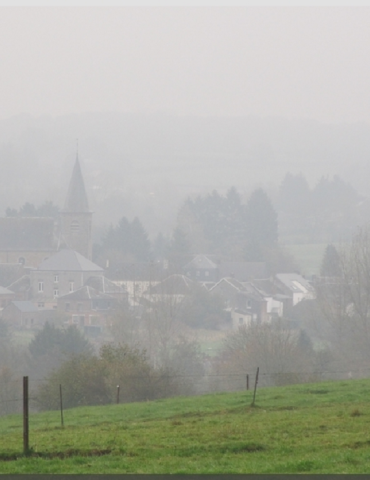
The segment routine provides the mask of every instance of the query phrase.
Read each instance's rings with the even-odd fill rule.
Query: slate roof
[[[22,264],[16,263],[18,264],[0,264],[0,286],[6,287],[20,278],[26,273],[24,268]]]
[[[55,250],[56,241],[54,231],[54,219],[50,218],[34,217],[5,217],[0,219],[0,250],[8,250],[12,251],[23,250],[33,251],[51,250]]]
[[[97,290],[90,286],[84,286],[72,292],[64,295],[58,298],[65,300],[89,300],[98,298],[101,299],[113,299],[110,296],[103,293],[99,293]]]
[[[244,290],[244,285],[240,282],[234,278],[228,277],[224,277],[218,282],[209,289],[210,293],[211,292],[215,289],[217,289],[223,285],[221,284],[226,284],[230,286],[237,291],[241,291]]]
[[[8,286],[11,291],[13,292],[20,293],[27,292],[30,288],[31,283],[30,280],[30,276],[28,275],[24,275]]]
[[[108,294],[125,293],[126,289],[121,286],[117,285],[113,282],[107,278],[103,276],[91,276],[85,283],[85,285],[95,288],[97,291]]]
[[[14,296],[14,292],[4,287],[0,286],[0,295],[9,295],[13,294]]]
[[[185,270],[194,269],[209,269],[209,270],[218,268],[218,265],[216,264],[212,261],[205,255],[200,254],[196,256],[182,268]]]
[[[313,288],[309,282],[305,278],[298,274],[294,273],[284,273],[282,274],[276,274],[276,278],[288,288],[292,293],[296,293],[300,292],[305,293],[309,293],[313,292]]]
[[[40,310],[30,301],[13,301],[12,304],[14,304],[17,309],[24,313],[31,312],[37,312]]]
[[[222,262],[219,266],[219,273],[220,277],[228,277],[232,276],[238,280],[244,282],[256,279],[266,278],[266,264],[263,262]]]
[[[42,271],[57,271],[59,272],[66,271],[73,272],[71,271],[84,272],[103,272],[103,269],[79,253],[73,250],[69,249],[63,249],[42,262],[38,267],[37,270]]]
[[[77,157],[72,174],[67,195],[66,200],[64,207],[63,212],[68,213],[86,213],[90,212],[89,208],[88,201],[83,178],[80,165],[78,158]]]
[[[271,279],[257,279],[252,282],[254,286],[262,295],[271,297],[283,292],[282,291],[280,287],[279,289],[278,286],[273,283]]]
[[[184,275],[177,274],[173,274],[168,277],[164,280],[156,285],[148,289],[147,293],[151,294],[166,295],[185,295],[189,294],[195,283]]]

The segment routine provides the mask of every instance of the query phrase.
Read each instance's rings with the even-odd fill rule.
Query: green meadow
[[[322,261],[327,244],[323,243],[321,244],[288,244],[284,246],[285,250],[291,254],[295,259],[302,274],[308,276],[315,275],[319,275]]]
[[[0,473],[183,473],[370,473],[370,380],[350,380],[260,389],[257,393],[255,406],[251,408],[252,392],[248,391],[168,399],[148,402],[69,409],[64,412],[64,428],[61,427],[60,412],[30,413],[30,453],[23,455],[22,415],[0,417]]]

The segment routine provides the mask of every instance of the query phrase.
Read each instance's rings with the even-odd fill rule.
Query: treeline
[[[314,187],[310,188],[306,177],[302,174],[295,175],[288,173],[280,185],[275,203],[279,216],[279,226],[280,234],[286,241],[308,243],[325,243],[345,241],[350,239],[357,225],[366,222],[369,217],[370,210],[368,200],[364,198],[349,184],[336,175],[332,178],[322,177]]]
[[[167,237],[160,233],[151,243],[147,233],[137,217],[131,222],[126,218],[122,218],[116,226],[112,225],[102,239],[100,244],[95,246],[95,260],[103,265],[121,262],[144,262],[168,259],[176,265],[176,259],[198,253],[216,254],[233,260],[246,261],[265,261],[281,270],[292,268],[293,261],[280,249],[278,242],[278,216],[268,195],[261,188],[253,191],[247,202],[243,204],[241,195],[232,186],[224,196],[215,191],[209,194],[186,200],[179,210],[177,223],[171,235]]]
[[[18,209],[8,207],[5,212],[7,217],[51,217],[56,219],[58,216],[60,211],[59,207],[55,205],[50,201],[46,201],[42,204],[36,207],[34,204],[27,202],[21,207]]]

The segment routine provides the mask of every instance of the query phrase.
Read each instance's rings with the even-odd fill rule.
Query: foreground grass
[[[370,380],[352,380],[278,388],[260,389],[255,407],[250,407],[253,392],[243,392],[161,400],[153,402],[72,409],[65,411],[65,429],[60,428],[60,412],[48,412],[30,415],[30,444],[32,451],[29,456],[22,456],[22,417],[14,415],[0,418],[0,473],[307,473],[368,473],[370,467]]]

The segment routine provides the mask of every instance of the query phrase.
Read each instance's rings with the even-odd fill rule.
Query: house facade
[[[44,302],[49,305],[52,304],[56,305],[58,298],[79,289],[84,286],[88,279],[93,276],[101,277],[105,274],[103,269],[86,258],[76,251],[69,249],[63,249],[46,260],[42,262],[38,267],[30,272],[30,278],[32,297],[37,302]]]
[[[117,299],[98,291],[92,287],[88,286],[84,286],[73,292],[65,295],[58,298],[58,310],[64,313],[67,323],[71,325],[75,325],[79,327],[106,327],[109,323],[109,318],[112,314],[117,304]]]

